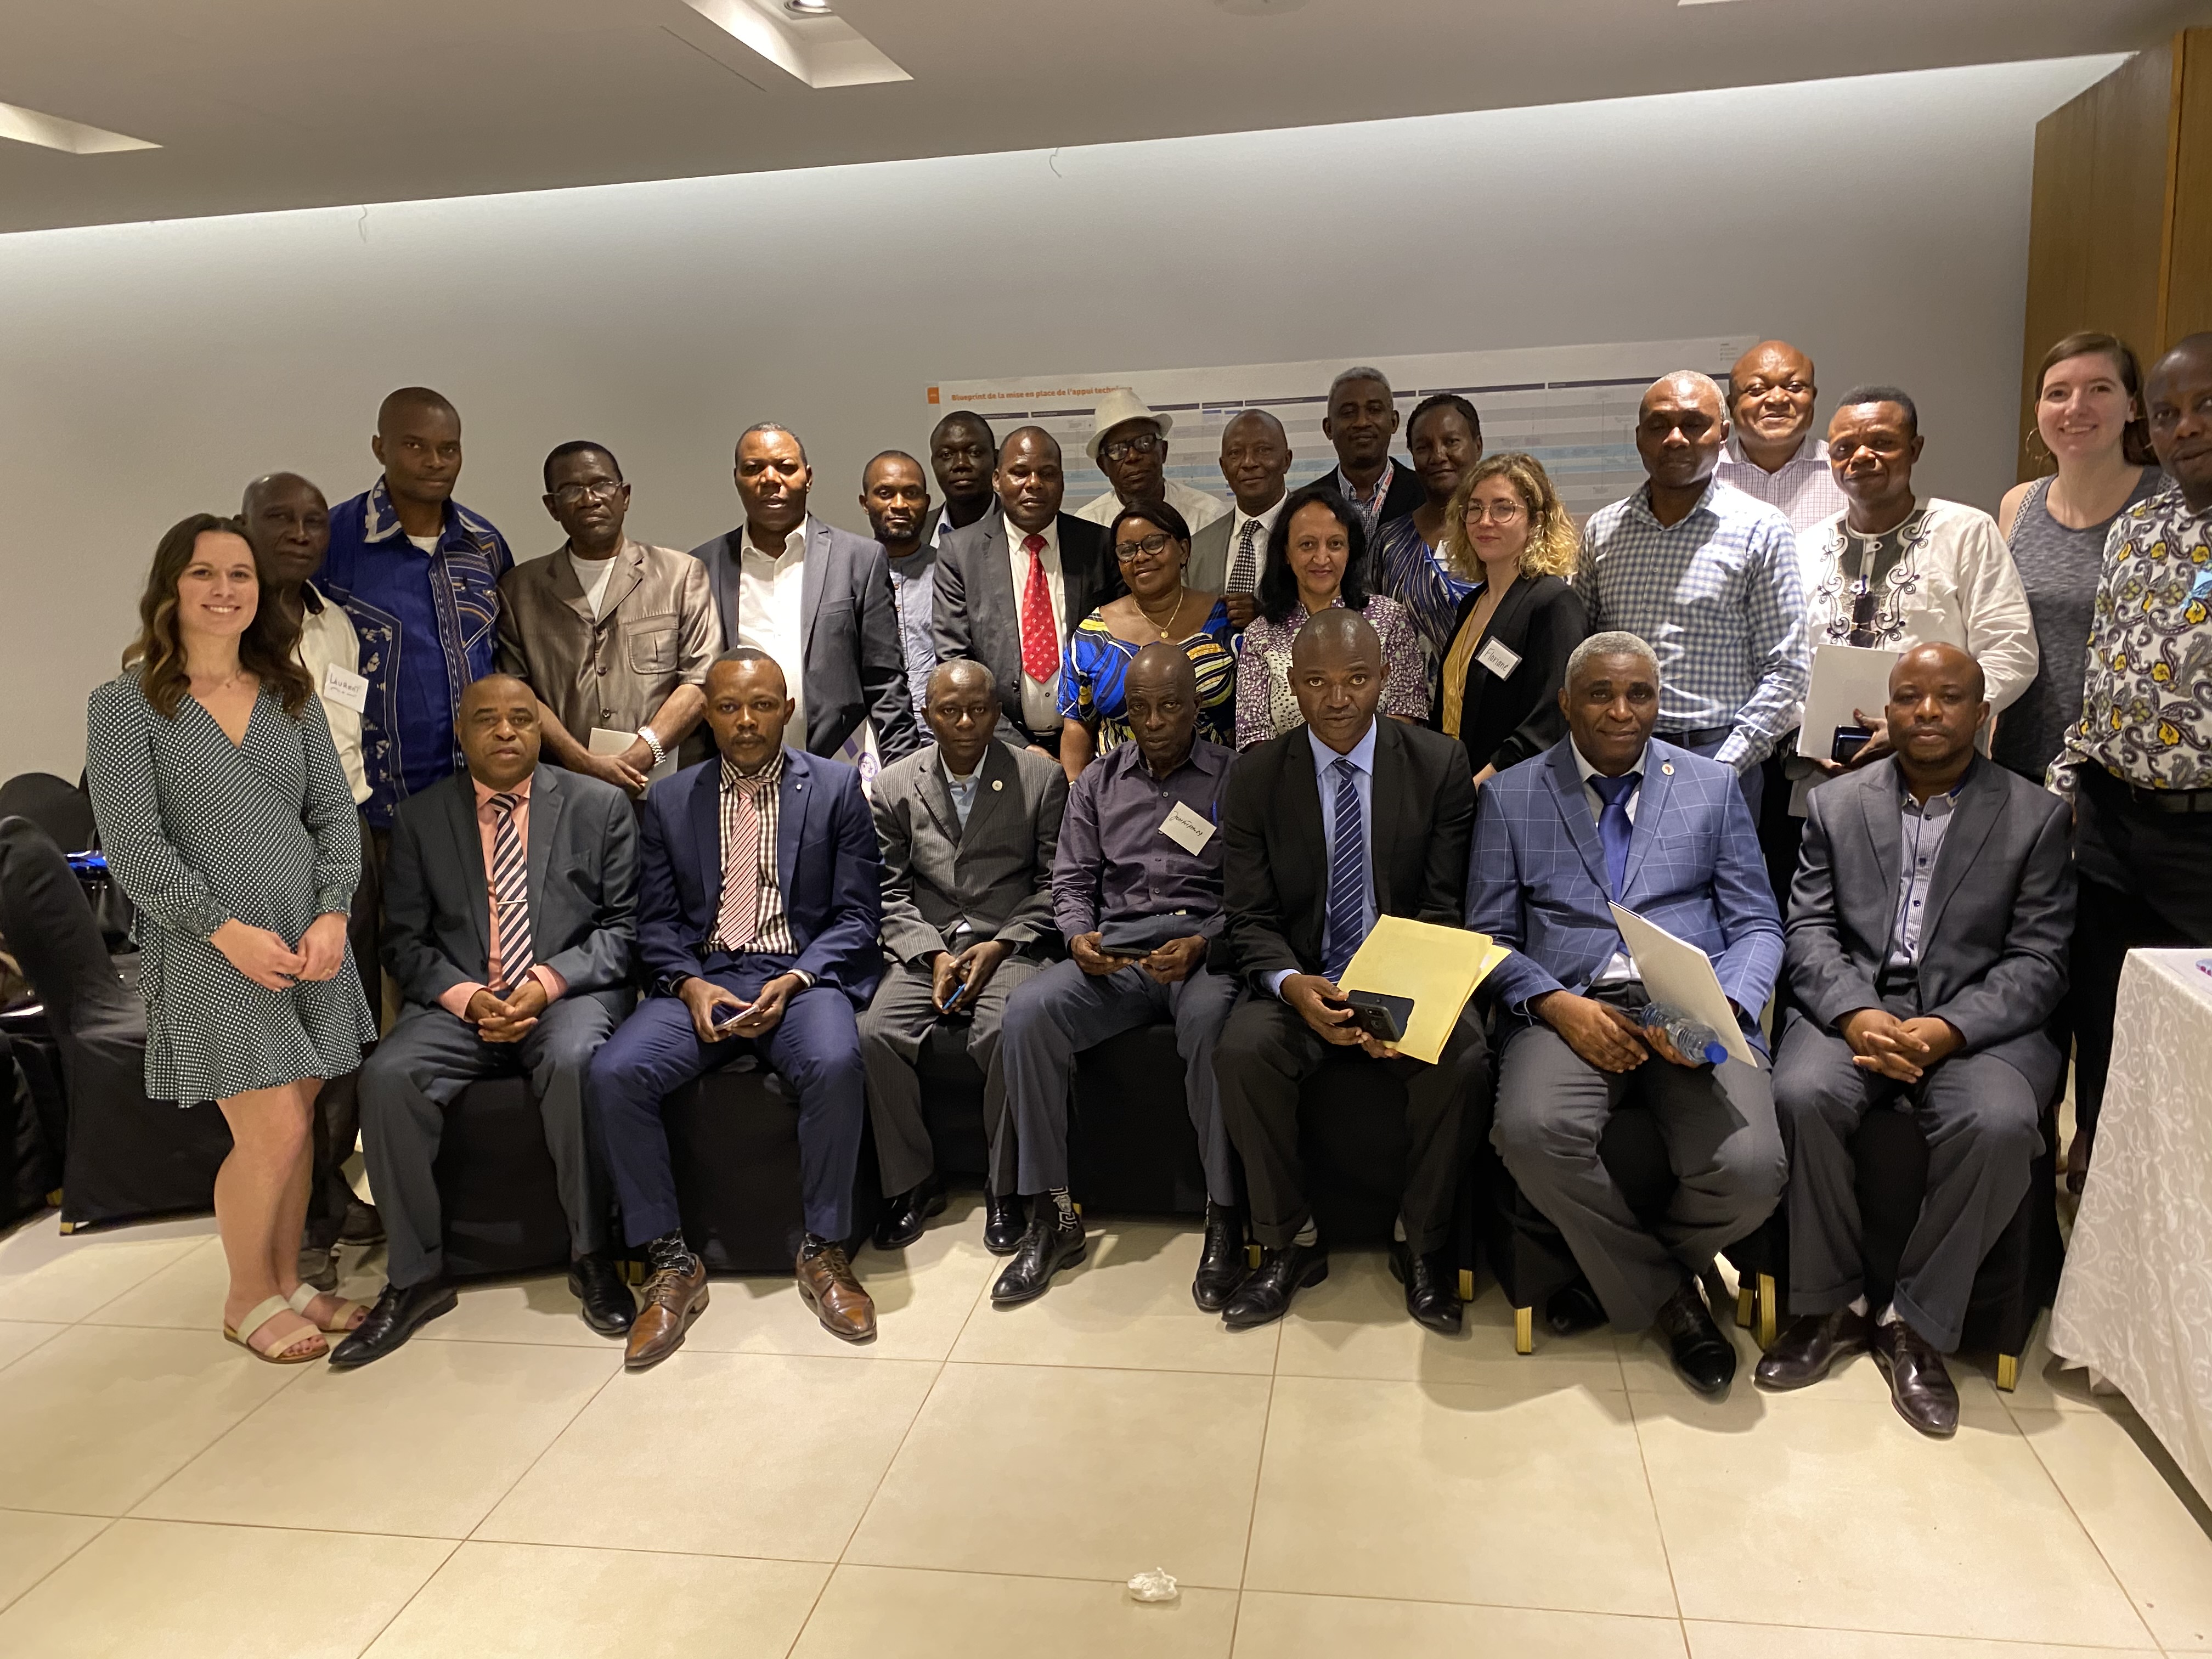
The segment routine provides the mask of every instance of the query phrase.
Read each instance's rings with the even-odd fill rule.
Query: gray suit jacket
[[[879,753],[886,762],[911,754],[919,743],[885,553],[879,544],[830,526],[809,515],[801,595],[806,750],[818,756],[833,756],[864,720],[872,720]],[[739,643],[739,581],[744,525],[690,550],[708,568],[726,647]],[[794,665],[782,664],[787,676]]]
[[[1053,915],[1050,880],[1068,790],[1065,774],[1055,762],[994,742],[981,764],[979,787],[968,823],[963,828],[934,743],[883,770],[877,778],[872,811],[884,859],[882,940],[891,957],[911,964],[951,946],[947,937],[963,919],[971,931],[966,944],[999,938],[1018,949],[1059,938]]]
[[[1237,520],[1237,514],[1233,510],[1194,533],[1184,580],[1188,588],[1221,593],[1227,573],[1231,526]],[[1257,550],[1263,563],[1264,543]]]
[[[1990,1052],[2012,1065],[2042,1094],[2054,1087],[2063,1059],[2044,1029],[2064,994],[2075,896],[2068,808],[2058,798],[1985,759],[1976,758],[1966,777],[1944,836],[1925,902],[1918,963],[1917,1012],[1946,1020],[1965,1037],[1965,1053]],[[1887,757],[1812,791],[1802,856],[1790,897],[1784,962],[1793,993],[1809,1017],[1830,1030],[1856,1008],[1897,1006],[1875,988],[1897,912],[1901,872],[1900,780],[1894,757]]]
[[[540,764],[532,777],[528,826],[526,888],[534,958],[561,975],[571,994],[608,993],[627,1000],[632,970],[639,846],[635,811],[623,792],[601,781]],[[395,814],[385,874],[383,958],[409,1002],[432,1005],[449,988],[486,977],[490,936],[488,882],[472,777],[464,769],[403,800]]]
[[[939,661],[972,658],[988,667],[999,681],[1002,704],[1001,738],[1018,744],[1039,740],[1020,723],[1021,638],[1004,514],[994,509],[970,526],[945,532],[936,565],[933,627]],[[1124,591],[1109,554],[1106,528],[1061,513],[1056,521],[1064,586],[1063,643],[1095,608]]]

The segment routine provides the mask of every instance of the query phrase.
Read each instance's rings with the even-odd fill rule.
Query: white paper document
[[[1815,647],[1809,687],[1798,738],[1797,752],[1801,757],[1824,761],[1831,758],[1837,727],[1858,725],[1854,711],[1863,708],[1871,714],[1887,707],[1888,678],[1899,653],[1896,651],[1823,643]]]
[[[1610,908],[1650,1000],[1678,1011],[1712,1030],[1732,1058],[1756,1066],[1759,1060],[1741,1030],[1707,953],[1615,902]]]

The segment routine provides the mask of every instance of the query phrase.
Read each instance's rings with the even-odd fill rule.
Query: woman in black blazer
[[[1442,554],[1458,574],[1480,584],[1462,603],[1441,669],[1440,693],[1431,702],[1433,726],[1461,740],[1476,765],[1474,785],[1554,745],[1567,728],[1557,701],[1567,657],[1589,632],[1585,604],[1565,579],[1577,560],[1578,535],[1541,465],[1527,453],[1507,452],[1486,457],[1464,473],[1446,513]]]

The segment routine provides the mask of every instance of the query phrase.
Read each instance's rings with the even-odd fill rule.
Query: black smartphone
[[[1873,738],[1870,728],[1855,726],[1839,726],[1835,732],[1832,744],[1831,760],[1838,764],[1850,764]]]
[[[1358,1029],[1383,1042],[1395,1043],[1401,1040],[1414,1010],[1413,1000],[1383,994],[1355,990],[1346,993],[1345,1000],[1353,1012],[1353,1024]]]

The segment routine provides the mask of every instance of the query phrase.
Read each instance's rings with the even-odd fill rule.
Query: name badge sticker
[[[1164,820],[1159,831],[1188,853],[1195,854],[1200,852],[1215,834],[1215,826],[1193,811],[1188,805],[1178,802]]]
[[[1486,643],[1476,654],[1476,660],[1500,680],[1507,678],[1516,670],[1522,659],[1522,656],[1493,638]]]
[[[320,693],[325,702],[342,707],[358,715],[365,714],[369,684],[366,678],[333,663],[327,665]]]

